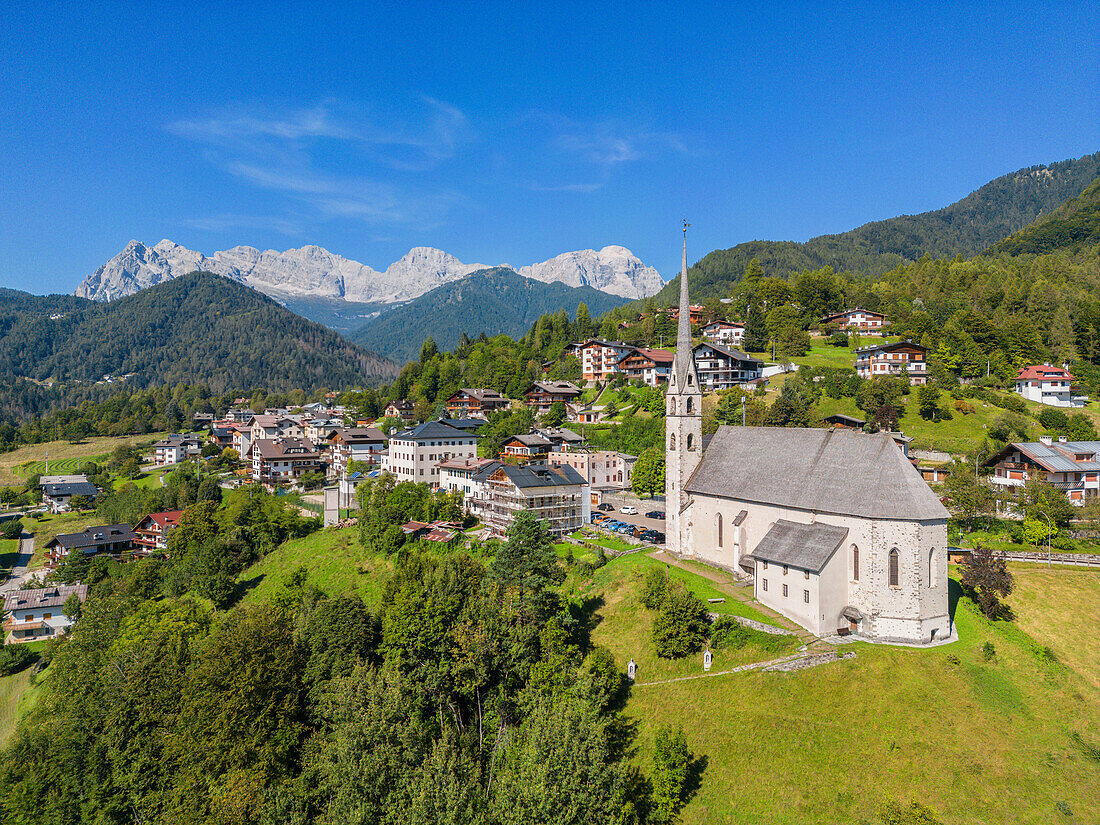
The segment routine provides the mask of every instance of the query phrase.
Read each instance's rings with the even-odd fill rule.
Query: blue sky
[[[152,244],[165,237],[207,253],[239,244],[281,249],[313,243],[380,269],[419,245],[441,247],[467,262],[526,264],[574,249],[623,244],[668,278],[679,269],[679,219],[691,220],[689,259],[754,238],[801,240],[874,220],[944,206],[1004,172],[1100,150],[1100,11],[1095,4],[762,4],[526,3],[216,4],[174,5],[3,3],[0,15],[0,285],[36,292],[66,292],[133,238]]]

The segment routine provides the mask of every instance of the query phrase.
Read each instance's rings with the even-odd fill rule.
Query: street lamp
[[[1042,511],[1038,511],[1047,519],[1048,523],[1047,549],[1048,551],[1048,567],[1051,566],[1051,551],[1050,540],[1053,527],[1051,519],[1049,515]]]

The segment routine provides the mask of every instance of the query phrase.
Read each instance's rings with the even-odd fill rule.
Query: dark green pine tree
[[[762,352],[767,349],[769,338],[763,309],[759,301],[753,300],[750,304],[746,315],[744,344],[746,351],[755,352]]]

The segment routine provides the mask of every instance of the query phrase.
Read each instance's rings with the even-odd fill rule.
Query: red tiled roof
[[[1062,368],[1045,365],[1033,365],[1020,370],[1016,380],[1023,380],[1042,379],[1051,380],[1055,379],[1062,380],[1073,380],[1074,376],[1066,370]]]
[[[175,526],[184,510],[175,510],[149,514],[146,518],[152,519],[157,525],[163,529],[167,526]]]

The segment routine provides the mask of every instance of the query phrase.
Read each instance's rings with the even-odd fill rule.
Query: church
[[[681,312],[675,356],[666,397],[666,547],[672,553],[718,566],[752,581],[756,599],[821,637],[843,631],[873,641],[926,645],[952,635],[948,604],[947,511],[889,435],[846,430],[723,426],[706,442],[702,432],[702,393],[692,353],[690,319]],[[686,224],[679,306],[691,306],[687,289]]]

